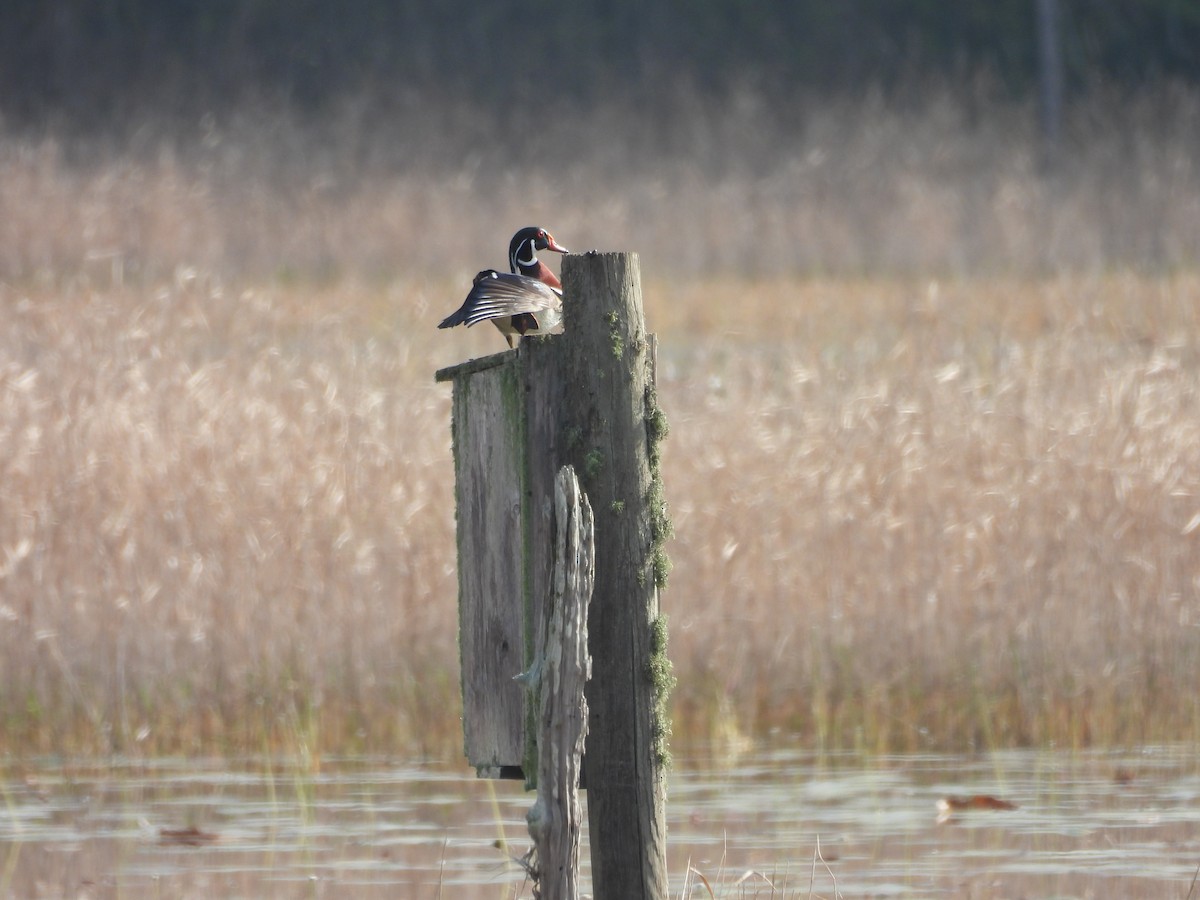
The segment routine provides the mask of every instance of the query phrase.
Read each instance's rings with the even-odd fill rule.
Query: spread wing
[[[472,288],[460,308],[440,323],[438,328],[447,328],[462,324],[469,326],[485,320],[509,317],[526,313],[542,313],[561,309],[561,294],[539,280],[521,275],[502,273],[492,270],[486,270],[477,274]]]

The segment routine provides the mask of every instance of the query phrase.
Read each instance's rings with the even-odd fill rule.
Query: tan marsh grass
[[[799,129],[786,131],[750,99],[633,133],[624,156],[597,138],[616,118],[566,119],[539,170],[486,146],[436,158],[437,139],[474,134],[467,118],[431,122],[427,145],[352,118],[313,132],[285,116],[198,118],[195,135],[137,131],[124,145],[0,134],[0,752],[424,749],[457,753],[459,738],[449,391],[431,382],[434,368],[500,348],[495,333],[435,331],[479,266],[500,264],[511,228],[540,221],[569,246],[639,250],[650,325],[660,336],[660,401],[672,425],[662,465],[676,532],[664,609],[670,614],[677,738],[730,740],[779,730],[828,747],[910,749],[1053,742],[1073,744],[1200,739],[1195,673],[1200,667],[1200,386],[1197,255],[1200,185],[1192,155],[1200,122],[1195,95],[1179,91],[1114,110],[1099,101],[1072,122],[1077,157],[1053,180],[1040,175],[1026,111],[1000,108],[982,116],[942,95],[913,115],[881,105],[813,107]]]
[[[676,733],[685,738],[795,730],[830,747],[911,748],[1056,741],[1075,744],[1195,738],[1200,715],[1191,687],[1200,657],[1200,571],[1196,567],[1200,445],[1193,278],[1104,277],[996,284],[847,281],[648,285],[649,319],[661,321],[660,396],[673,424],[663,468],[675,519],[674,568],[665,598],[677,675]],[[377,323],[375,288],[229,290],[199,277],[151,290],[4,292],[0,411],[5,516],[0,521],[0,705],[6,750],[179,750],[457,746],[454,549],[447,391],[431,382],[432,369],[471,350],[495,349],[496,335],[468,333],[455,343],[411,335],[407,312]],[[792,304],[774,334],[725,301],[753,294]],[[396,310],[448,295],[452,287],[416,282],[392,287]],[[663,306],[709,308],[711,338],[691,333]]]
[[[616,105],[577,110],[548,99],[524,123],[521,110],[491,111],[439,105],[395,110],[390,118],[366,102],[347,101],[339,112],[315,123],[277,106],[195,114],[190,126],[137,120],[113,125],[118,137],[87,139],[54,132],[0,133],[0,278],[162,281],[182,265],[226,278],[328,280],[350,277],[389,281],[400,273],[467,278],[484,265],[502,265],[506,237],[523,224],[545,224],[571,248],[633,247],[664,276],[791,276],[799,274],[931,274],[1097,272],[1121,268],[1180,269],[1200,265],[1200,91],[1171,87],[1131,98],[1101,91],[1071,107],[1059,170],[1044,173],[1033,108],[994,100],[985,83],[964,89],[932,88],[904,106],[877,93],[841,98],[800,96],[783,108],[745,90],[710,102],[685,92],[663,112]]]
[[[440,711],[454,707],[453,522],[446,467],[448,399],[432,384],[427,366],[411,367],[408,345],[338,313],[345,291],[322,293],[319,315],[304,296],[249,291],[233,293],[196,279],[156,290],[96,292],[82,289],[30,295],[5,291],[4,353],[0,369],[4,494],[0,677],[9,743],[43,750],[81,748],[268,746],[327,722],[341,741],[400,732],[406,740],[444,742],[438,730],[455,727]]]
[[[660,389],[674,426],[665,466],[677,526],[676,568],[665,603],[671,612],[680,723],[720,735],[794,729],[837,747],[857,743],[868,750],[1054,742],[1071,745],[1195,738],[1200,706],[1187,686],[1200,661],[1200,501],[1200,385],[1197,372],[1196,277],[1152,280],[1115,277],[1026,283],[926,285],[827,283],[743,287],[742,297],[762,291],[826,313],[815,325],[785,318],[775,336],[747,335],[676,351],[664,340],[669,381]]]

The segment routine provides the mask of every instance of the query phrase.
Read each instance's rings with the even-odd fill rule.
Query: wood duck
[[[560,333],[562,328],[561,283],[551,270],[537,258],[536,251],[545,250],[568,253],[543,227],[527,227],[516,232],[509,243],[510,275],[488,269],[480,272],[474,278],[472,288],[460,308],[440,323],[438,328],[447,328],[462,324],[469,326],[484,320],[491,320],[505,337],[510,347],[514,346],[516,338],[528,334]]]
[[[538,250],[548,250],[564,254],[570,252],[557,243],[549,232],[539,227],[527,227],[521,229],[513,235],[509,247],[509,260],[510,272],[534,278],[545,283],[555,290],[561,291],[560,279],[543,263],[535,256]]]

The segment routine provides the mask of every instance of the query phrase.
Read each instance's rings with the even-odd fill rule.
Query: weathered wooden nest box
[[[459,573],[459,621],[465,755],[481,777],[520,777],[535,770],[536,749],[531,725],[535,698],[514,677],[530,668],[542,610],[537,586],[545,584],[533,571],[541,555],[535,550],[536,540],[548,536],[543,490],[535,503],[534,485],[554,475],[539,464],[547,461],[533,450],[528,378],[529,354],[520,350],[504,352],[437,372],[437,380],[453,380],[453,438],[456,484],[456,515]]]

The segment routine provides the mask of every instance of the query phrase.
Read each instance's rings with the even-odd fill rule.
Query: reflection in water
[[[695,870],[721,895],[729,897],[1069,895],[1104,897],[1186,895],[1200,858],[1200,763],[1193,748],[1176,747],[1120,755],[1016,751],[976,757],[908,756],[868,759],[763,750],[725,768],[683,759],[670,779],[668,806],[672,896],[708,897]],[[9,767],[4,773],[0,826],[0,896],[322,896],[503,897],[530,896],[522,870],[509,860],[529,847],[523,817],[533,799],[512,782],[481,782],[459,768],[360,759],[325,762],[318,772],[272,761],[161,760]],[[964,804],[939,824],[937,806],[952,807],[951,797]]]

